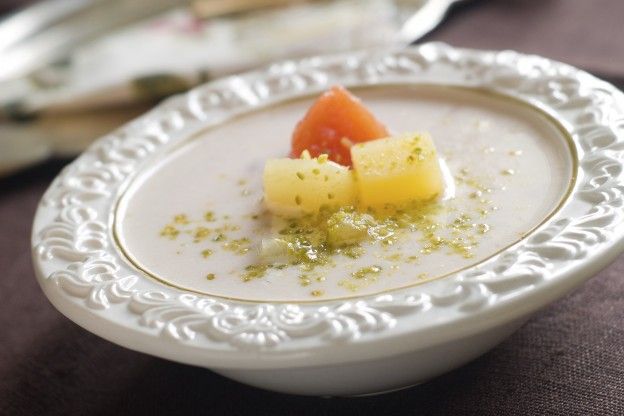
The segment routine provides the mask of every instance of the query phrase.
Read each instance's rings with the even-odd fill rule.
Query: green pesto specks
[[[436,202],[415,204],[399,207],[389,206],[377,211],[371,209],[366,212],[361,212],[352,207],[344,207],[336,210],[324,209],[317,215],[307,215],[300,218],[286,220],[286,226],[279,231],[279,237],[272,240],[282,248],[272,244],[266,246],[272,248],[265,259],[271,261],[272,256],[282,257],[287,256],[293,264],[304,265],[310,268],[326,263],[333,255],[340,254],[352,258],[359,258],[364,252],[363,243],[368,242],[373,244],[378,243],[388,247],[394,246],[400,239],[405,238],[411,232],[419,232],[422,243],[421,254],[429,254],[447,247],[448,252],[468,257],[472,256],[472,250],[476,243],[477,226],[469,215],[460,213],[448,224],[437,222],[436,217],[442,208]],[[415,262],[416,256],[405,261]]]
[[[260,264],[258,265],[249,265],[246,267],[242,277],[243,282],[248,282],[252,280],[257,279],[264,277],[269,266]]]
[[[484,217],[495,208],[489,194],[493,191],[471,176],[467,169],[459,173],[457,181],[464,204],[461,209],[454,202],[444,205],[434,200],[397,206],[388,205],[381,208],[335,207],[323,206],[318,214],[293,218],[278,217],[270,219],[264,212],[256,211],[232,218],[210,211],[196,214],[200,218],[192,218],[180,213],[169,218],[169,224],[160,232],[163,237],[180,240],[182,245],[192,240],[197,243],[194,254],[199,262],[204,257],[206,265],[211,266],[213,254],[220,250],[239,255],[251,260],[247,267],[237,272],[243,282],[265,278],[269,272],[283,278],[290,276],[312,296],[316,293],[323,293],[337,273],[343,273],[338,284],[346,290],[357,290],[376,281],[385,275],[391,276],[400,265],[402,271],[414,270],[421,257],[435,252],[472,258],[480,238],[490,230]],[[260,243],[259,238],[239,232],[241,225],[251,233],[262,232],[276,225],[278,235],[264,239],[279,241],[279,254],[255,259],[255,245]],[[319,166],[296,173],[297,180],[322,180],[329,177],[321,172]],[[372,252],[379,263],[361,268],[367,249],[375,245],[379,250]],[[345,267],[346,271],[337,270],[323,276],[334,262]],[[415,146],[409,156],[413,160],[422,154],[422,149]],[[303,204],[304,193],[295,196],[295,203]],[[429,277],[412,272],[413,279],[423,280]],[[244,191],[244,182],[239,180],[237,191]],[[326,192],[327,200],[335,199],[333,192]],[[210,274],[202,276],[209,280]]]
[[[185,214],[179,214],[174,217],[174,221],[173,221],[175,224],[184,225],[188,224],[190,222]]]
[[[342,280],[338,282],[338,285],[350,291],[355,292],[364,287],[373,283],[377,281],[379,277],[383,267],[376,265],[372,265],[360,269],[351,273],[350,277]]]
[[[379,266],[375,265],[362,268],[357,271],[356,271],[351,274],[353,278],[358,279],[363,279],[370,276],[370,275],[374,275],[379,274],[382,270],[381,266]]]
[[[195,244],[205,239],[211,234],[211,230],[205,227],[200,227],[195,228],[193,235]]]
[[[359,245],[350,245],[348,246],[340,249],[339,252],[345,256],[352,259],[356,259],[360,257],[364,254],[364,248]]]
[[[304,287],[308,286],[312,283],[312,279],[307,275],[305,274],[303,274],[299,276],[300,285]]]
[[[400,253],[393,253],[393,254],[386,256],[386,258],[387,260],[396,262],[402,260],[402,254]]]
[[[160,231],[160,235],[167,238],[172,239],[174,239],[179,235],[180,231],[175,227],[171,225],[167,225]]]
[[[220,242],[225,240],[227,238],[224,233],[220,233],[218,234],[212,238],[212,241],[216,242]]]
[[[482,223],[481,224],[477,224],[477,230],[480,234],[484,234],[488,232],[490,229],[489,225]]]
[[[235,239],[228,242],[223,245],[224,249],[231,251],[237,254],[243,254],[247,253],[250,249],[250,242],[249,238],[241,238],[239,239]]]

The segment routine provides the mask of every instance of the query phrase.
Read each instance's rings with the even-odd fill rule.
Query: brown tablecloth
[[[177,364],[124,349],[92,335],[66,319],[48,303],[36,283],[31,266],[29,236],[32,218],[39,198],[63,162],[53,162],[0,182],[0,415],[31,415],[48,414],[71,415],[119,414],[310,415],[354,414],[365,415],[422,414],[531,415],[546,414],[569,415],[624,415],[624,256],[573,293],[540,312],[520,330],[497,348],[467,366],[418,387],[378,397],[354,399],[326,399],[290,396],[267,392],[242,385],[203,369]],[[456,9],[442,27],[429,36],[427,40],[443,40],[462,46],[499,49],[508,48],[537,53],[579,65],[607,76],[621,87],[624,73],[624,0],[503,0],[468,2]]]

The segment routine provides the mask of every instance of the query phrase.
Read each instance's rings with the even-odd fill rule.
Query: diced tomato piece
[[[358,98],[341,86],[334,86],[319,97],[310,108],[303,119],[298,123],[292,137],[291,157],[298,158],[304,150],[308,150],[313,158],[323,153],[328,154],[331,161],[347,166],[351,166],[350,148],[352,144],[385,137],[389,135],[384,125],[380,123]]]

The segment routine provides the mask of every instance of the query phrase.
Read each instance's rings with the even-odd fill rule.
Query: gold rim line
[[[144,161],[146,169],[136,172],[125,181],[118,191],[112,213],[109,217],[109,228],[112,232],[112,239],[116,247],[123,255],[130,265],[146,276],[166,286],[187,292],[219,299],[243,303],[308,304],[316,304],[372,297],[418,286],[436,280],[445,278],[478,266],[490,260],[525,240],[528,236],[545,224],[564,207],[575,187],[578,177],[579,159],[576,143],[570,133],[556,117],[534,103],[497,91],[486,88],[455,85],[442,85],[427,83],[390,83],[349,87],[353,91],[387,88],[410,87],[417,89],[460,90],[508,101],[526,108],[540,116],[557,129],[567,146],[571,162],[571,173],[567,188],[554,208],[537,224],[522,234],[520,238],[480,260],[445,274],[421,280],[405,285],[366,294],[356,294],[322,299],[303,299],[281,300],[240,298],[233,296],[220,295],[193,289],[173,283],[149,270],[124,247],[118,234],[118,212],[129,190],[141,177],[149,177],[148,173],[156,168],[159,162],[173,155],[202,136],[206,132],[257,112],[285,105],[314,96],[313,92],[271,103],[263,106],[248,108],[243,112],[225,118],[205,127],[186,138],[176,142]]]

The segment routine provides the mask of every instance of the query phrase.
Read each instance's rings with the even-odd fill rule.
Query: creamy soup
[[[470,90],[424,87],[380,87],[353,90],[376,116],[394,133],[426,131],[432,135],[447,172],[447,187],[445,195],[414,230],[404,232],[388,244],[373,241],[363,242],[355,253],[347,250],[333,255],[330,262],[318,266],[283,264],[268,266],[258,253],[262,240],[275,236],[287,223],[270,215],[263,206],[262,171],[266,159],[287,156],[293,128],[315,97],[310,97],[259,110],[208,130],[166,154],[136,179],[122,197],[115,218],[115,232],[120,246],[135,265],[158,280],[185,289],[218,296],[255,300],[312,300],[365,295],[417,284],[446,275],[478,263],[520,240],[554,211],[570,187],[572,179],[572,160],[569,145],[559,129],[544,116],[527,106],[502,97]]]

